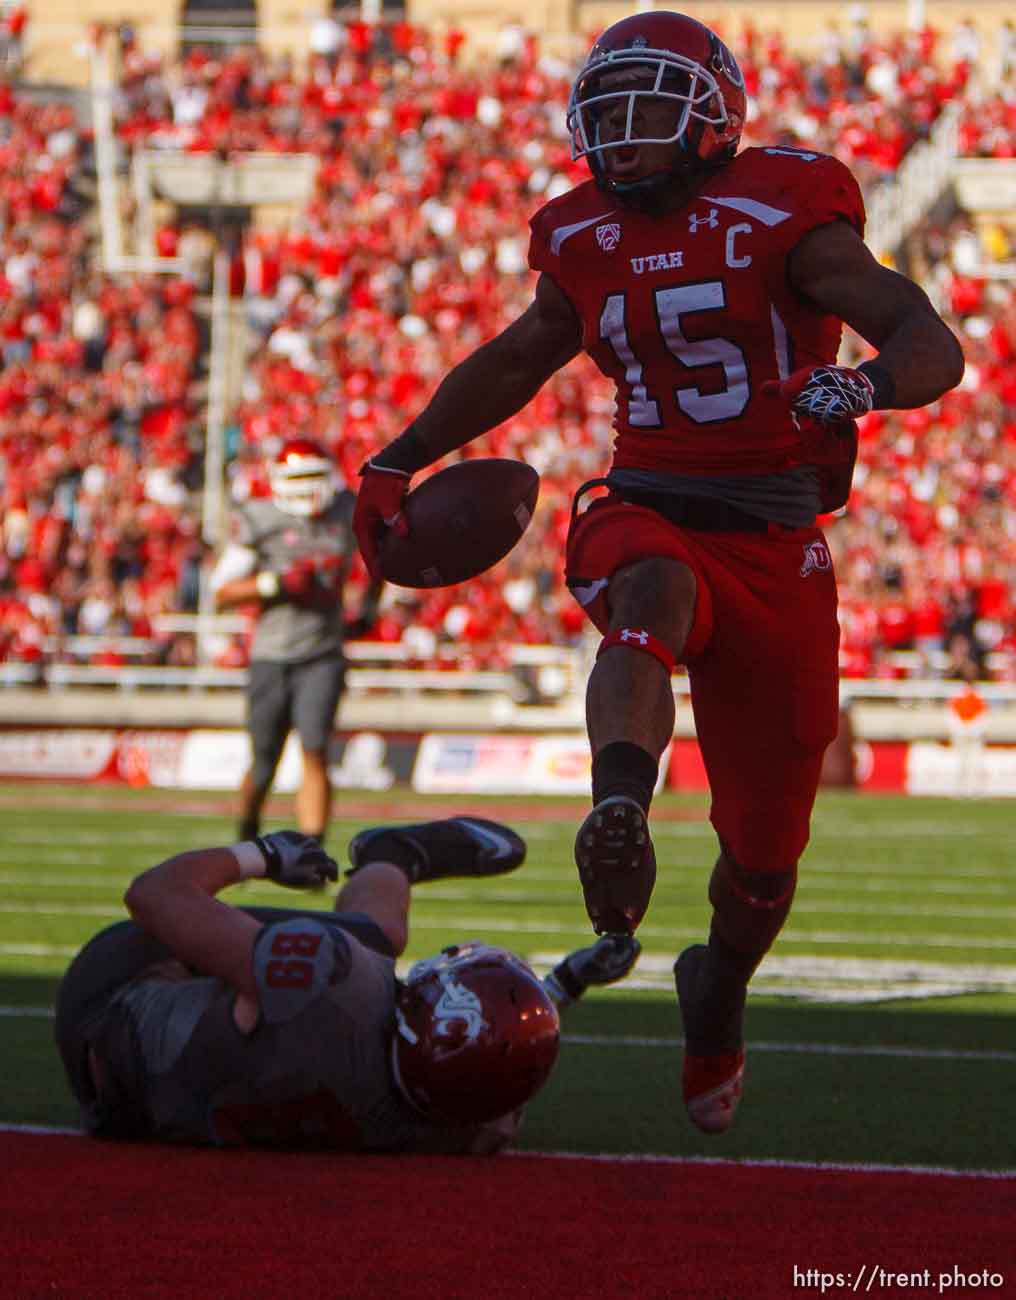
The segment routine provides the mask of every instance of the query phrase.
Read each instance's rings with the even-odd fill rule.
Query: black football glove
[[[264,856],[266,863],[266,877],[283,886],[298,889],[323,887],[326,881],[338,881],[338,866],[314,838],[292,830],[283,830],[256,837],[254,841]]]
[[[867,415],[873,408],[875,395],[873,382],[863,370],[833,365],[799,369],[783,381],[766,381],[761,389],[765,396],[778,396],[790,402],[793,417],[808,417],[825,426],[832,426]]]
[[[849,477],[857,454],[858,436],[855,418],[873,410],[873,386],[865,373],[843,367],[825,366],[798,370],[783,381],[766,381],[762,386],[762,395],[789,400],[792,420],[800,435],[801,459],[805,462]],[[846,497],[838,487],[833,494],[842,506]],[[823,485],[823,513],[834,507],[827,506],[825,499],[829,494]]]

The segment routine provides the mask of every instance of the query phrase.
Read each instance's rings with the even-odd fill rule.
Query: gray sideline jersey
[[[140,1052],[143,1098],[139,1098],[152,1137],[169,1142],[323,1148],[346,1150],[406,1150],[425,1145],[433,1130],[407,1104],[392,1084],[387,1055],[394,1025],[395,973],[392,958],[371,950],[336,925],[299,917],[266,926],[257,938],[253,962],[262,1016],[252,1033],[242,1034],[233,1021],[234,991],[217,979],[149,977],[128,985],[113,999],[126,1020],[118,1036],[123,1051]]]
[[[283,602],[268,604],[257,619],[250,654],[252,660],[300,662],[342,649],[343,606],[341,593],[356,546],[351,524],[356,494],[343,488],[322,515],[307,518],[283,512],[269,499],[254,498],[236,509],[231,524],[231,543],[254,550],[256,557],[255,571],[270,570],[281,575],[299,560],[311,556],[325,559],[334,565],[338,597],[330,608],[321,611]]]

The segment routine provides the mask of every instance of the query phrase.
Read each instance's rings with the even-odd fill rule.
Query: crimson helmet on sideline
[[[439,955],[414,964],[398,994],[392,1056],[395,1081],[406,1099],[426,1117],[440,1123],[478,1123],[496,1119],[523,1106],[547,1080],[557,1058],[561,1031],[557,1009],[538,977],[522,959],[505,950],[475,941],[443,949]]]
[[[286,513],[304,517],[311,517],[322,513],[332,501],[338,486],[338,479],[333,461],[321,445],[313,439],[301,437],[287,439],[268,467],[269,481],[273,502]]]
[[[743,76],[733,55],[714,32],[689,16],[667,11],[649,11],[627,17],[607,28],[595,42],[573,85],[567,112],[573,158],[586,157],[596,180],[605,185],[601,157],[605,150],[646,143],[678,143],[682,152],[676,167],[714,166],[731,159],[736,152],[746,115],[746,99]],[[640,137],[633,133],[638,98],[647,96],[669,100],[681,106],[673,133],[662,139]],[[599,116],[620,103],[626,111],[626,126],[623,137],[601,142],[599,136]],[[601,87],[601,77],[627,69],[647,74],[643,83]]]

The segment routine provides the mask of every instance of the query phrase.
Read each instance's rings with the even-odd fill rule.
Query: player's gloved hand
[[[338,881],[338,866],[314,838],[292,830],[283,830],[256,837],[254,841],[265,858],[267,877],[280,885],[298,889],[322,887],[328,881]]]
[[[355,507],[352,526],[366,566],[372,577],[380,578],[379,559],[379,547],[385,528],[392,528],[401,536],[407,536],[410,528],[403,512],[404,499],[408,493],[411,475],[406,471],[379,466],[369,459],[359,471],[362,481]]]
[[[834,365],[800,369],[783,381],[767,380],[761,388],[764,396],[784,399],[790,403],[793,422],[801,434],[802,461],[820,466],[845,466],[854,462],[857,450],[857,431],[854,419],[873,410],[874,386],[866,374],[859,370]]]
[[[286,571],[279,575],[280,594],[292,601],[299,602],[307,598],[315,585],[317,578],[314,560],[310,557],[303,557],[292,564]]]
[[[335,602],[338,596],[337,574],[332,572],[329,561],[307,556],[297,561],[278,577],[278,598],[294,604],[320,609],[326,609]]]
[[[799,369],[783,381],[769,380],[762,385],[763,396],[779,397],[790,403],[795,418],[808,417],[826,426],[832,426],[866,415],[873,409],[875,396],[874,383],[863,370],[833,365]]]

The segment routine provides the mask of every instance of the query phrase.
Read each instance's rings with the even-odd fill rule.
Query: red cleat
[[[678,999],[685,1031],[685,1051],[682,1078],[683,1099],[690,1119],[700,1131],[712,1135],[727,1132],[733,1123],[742,1094],[745,1057],[742,1026],[743,1000],[729,1002],[720,1015],[715,998],[709,1007],[703,1005],[711,989],[700,987],[699,977],[708,949],[703,945],[693,945],[682,953],[674,967]],[[728,1049],[713,1053],[693,1052],[689,1045],[696,1042],[708,1023],[709,1037]]]
[[[624,796],[611,796],[599,802],[587,816],[578,832],[575,843],[575,859],[584,893],[586,909],[596,934],[633,934],[647,910],[656,878],[656,861],[645,812],[636,801]]]
[[[684,1102],[690,1119],[702,1132],[712,1135],[726,1132],[733,1123],[742,1093],[745,1053],[742,1049],[736,1053],[717,1056],[698,1056],[685,1052],[682,1081]]]

